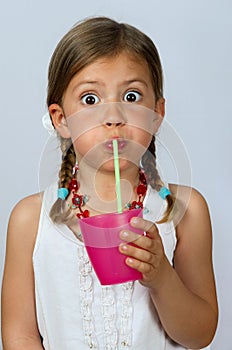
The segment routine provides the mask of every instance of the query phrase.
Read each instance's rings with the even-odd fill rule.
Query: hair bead
[[[65,200],[69,193],[69,190],[66,188],[63,187],[58,189],[58,193],[57,194],[59,199],[64,200]]]
[[[159,191],[158,193],[159,195],[163,200],[166,199],[167,196],[171,194],[170,190],[168,188],[164,187],[162,187]]]

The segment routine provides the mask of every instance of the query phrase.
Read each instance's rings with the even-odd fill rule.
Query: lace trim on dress
[[[119,285],[120,294],[119,303],[121,309],[121,313],[119,327],[119,331],[117,328],[117,315],[116,298],[114,288],[111,286],[101,286],[101,311],[103,319],[103,325],[105,346],[105,350],[124,350],[132,346],[132,319],[133,313],[132,300],[132,296],[134,288],[134,282],[129,282]],[[90,349],[98,349],[98,345],[94,325],[94,319],[92,310],[93,296],[93,280],[91,274],[92,270],[92,266],[88,258],[87,252],[84,247],[78,247],[80,282],[80,296],[81,310],[83,321],[83,327],[85,342]]]
[[[133,311],[132,304],[132,295],[134,286],[134,282],[124,283],[125,284],[120,285],[121,293],[120,301],[121,309],[121,316],[119,328],[119,335],[118,333],[116,323],[117,318],[116,307],[116,300],[114,291],[111,286],[102,287],[102,312],[104,328],[105,340],[105,350],[113,350],[124,349],[128,348],[132,346],[132,315]]]
[[[121,317],[120,334],[119,345],[120,343],[120,349],[123,349],[128,348],[132,346],[132,319],[133,315],[132,296],[134,288],[134,282],[129,282],[122,285],[122,295],[121,299],[122,311]]]
[[[101,293],[101,297],[102,307],[101,307],[103,319],[104,334],[105,342],[105,350],[117,350],[118,337],[116,323],[116,308],[114,291],[113,291],[112,287],[108,286],[104,287],[102,287]]]
[[[83,326],[85,342],[89,347],[91,349],[98,349],[97,342],[94,327],[93,316],[92,312],[93,292],[93,282],[91,274],[92,266],[84,249],[84,247],[78,247],[79,267],[80,276],[79,274],[80,281],[80,303],[83,322]]]

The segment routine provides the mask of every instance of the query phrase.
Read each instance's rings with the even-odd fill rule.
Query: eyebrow
[[[87,81],[83,80],[85,81],[78,82],[73,86],[72,91],[73,92],[75,92],[75,90],[85,85],[99,85],[99,82],[98,81],[94,81],[86,80]]]
[[[135,79],[127,80],[123,82],[123,86],[124,84],[126,85],[134,83],[141,83],[146,86],[148,86],[145,80],[136,78]]]
[[[76,83],[72,90],[74,91],[78,88],[84,85],[105,85],[103,82],[103,84],[100,82],[96,80],[86,80]],[[121,83],[120,85],[124,86],[125,85],[129,85],[135,83],[140,83],[148,87],[148,86],[145,80],[137,78],[134,79],[126,80]]]

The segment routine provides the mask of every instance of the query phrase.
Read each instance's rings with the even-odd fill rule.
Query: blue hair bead
[[[158,193],[159,195],[163,200],[166,199],[167,196],[171,194],[171,193],[168,188],[164,187],[162,187]]]
[[[58,191],[57,196],[58,194],[58,199],[65,200],[69,193],[69,190],[66,188],[59,188]]]

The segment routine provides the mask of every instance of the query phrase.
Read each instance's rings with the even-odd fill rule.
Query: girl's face
[[[65,137],[71,136],[79,164],[81,161],[88,162],[92,166],[109,170],[114,170],[112,140],[117,137],[119,150],[121,171],[132,163],[138,165],[141,157],[149,145],[153,134],[157,128],[157,114],[159,114],[159,120],[164,114],[164,100],[155,101],[155,97],[151,80],[150,73],[147,63],[125,52],[116,56],[101,58],[97,60],[83,69],[74,76],[64,94],[63,99],[62,112],[66,119],[67,125],[62,128],[66,128],[65,135],[62,135],[62,129],[57,128],[61,135]],[[56,116],[57,111],[52,104],[49,109],[51,116]],[[70,135],[67,135],[67,128],[68,128]]]

